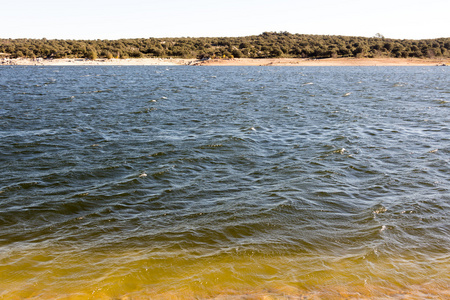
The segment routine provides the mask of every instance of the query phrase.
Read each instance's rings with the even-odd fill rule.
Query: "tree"
[[[242,52],[240,50],[236,49],[235,49],[233,50],[232,50],[231,54],[236,58],[242,58],[244,56]]]
[[[19,58],[20,57],[24,57],[25,56],[22,51],[20,51],[20,50],[16,52],[15,57]]]
[[[271,49],[270,53],[270,57],[279,57],[283,55],[283,51],[278,47],[274,47],[276,48]]]
[[[385,49],[389,52],[391,52],[394,47],[394,45],[390,42],[386,42],[384,45],[384,49]]]
[[[143,53],[142,53],[138,50],[136,50],[132,52],[129,55],[130,57],[135,58],[140,58],[144,57]]]
[[[87,54],[87,58],[91,60],[96,60],[98,58],[98,54],[97,53],[94,49],[89,49],[91,50],[88,50]]]
[[[363,45],[359,45],[353,52],[354,55],[359,58],[367,56],[368,50],[369,50],[367,46]]]

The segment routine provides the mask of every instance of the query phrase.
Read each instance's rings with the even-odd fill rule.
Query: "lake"
[[[31,67],[0,67],[0,298],[9,299],[147,299],[180,299],[248,297],[285,299],[322,298],[326,299],[355,298],[442,299],[450,296],[450,70],[446,67],[198,67],[180,66],[100,67]]]

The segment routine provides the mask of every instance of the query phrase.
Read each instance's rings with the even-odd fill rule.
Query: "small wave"
[[[219,148],[225,146],[222,144],[206,144],[208,145],[204,145],[197,147],[200,149],[216,148]]]
[[[26,182],[15,183],[7,186],[2,187],[2,190],[1,188],[2,193],[6,192],[15,191],[23,189],[26,189],[24,190],[40,187],[46,186],[42,183],[44,182],[34,181],[28,181]]]
[[[440,99],[436,99],[438,100],[435,100],[438,104],[445,105],[449,103],[450,101]]]
[[[56,84],[57,80],[56,82],[56,79],[51,79],[50,81],[46,82],[43,84],[44,86],[54,84]]]
[[[385,213],[387,210],[387,208],[380,204],[376,205],[372,208],[372,210],[373,214],[376,215],[383,213]]]
[[[145,108],[138,111],[133,112],[134,114],[138,114],[149,113],[153,111],[155,111],[158,109],[154,107],[149,107],[151,108]]]
[[[149,155],[152,157],[164,156],[168,154],[167,153],[163,151],[159,151],[161,152],[157,152]]]
[[[72,96],[68,97],[65,97],[60,99],[65,101],[67,101],[65,100],[71,101],[76,98],[74,97],[76,96]]]
[[[106,89],[104,90],[98,90],[90,91],[82,92],[82,94],[86,94],[99,93],[109,93],[113,91],[110,89]]]
[[[342,155],[343,154],[346,152],[349,152],[344,148],[339,148],[341,149],[334,150],[333,153],[337,153]]]
[[[165,168],[159,171],[155,172],[152,173],[151,176],[158,179],[163,177],[166,174],[171,172],[171,170],[176,166],[172,166]]]

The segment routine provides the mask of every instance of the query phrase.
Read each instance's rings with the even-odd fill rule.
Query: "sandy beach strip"
[[[257,66],[435,66],[450,65],[450,59],[422,59],[390,58],[338,58],[316,59],[283,58],[278,59],[234,59],[226,60],[222,59],[218,60],[210,60],[198,63],[201,65],[233,65],[240,66],[238,65]]]
[[[81,59],[29,59],[19,58],[17,59],[4,59],[0,60],[0,65],[17,65],[40,66],[150,66],[154,65],[171,66],[180,65],[203,66],[446,66],[450,65],[450,58],[444,58],[424,59],[412,58],[337,58],[315,59],[289,58],[272,58],[254,59],[250,58],[216,59],[203,60],[191,59],[169,58],[149,58],[127,59],[99,59],[95,60]]]

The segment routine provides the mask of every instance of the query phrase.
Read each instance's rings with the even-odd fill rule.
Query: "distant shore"
[[[16,65],[39,66],[139,66],[164,65],[168,66],[181,65],[204,66],[439,66],[450,65],[450,58],[434,59],[404,58],[337,58],[315,59],[291,58],[275,58],[255,59],[249,58],[217,59],[201,60],[195,59],[161,58],[116,59],[99,59],[95,60],[81,59],[27,59],[20,58],[16,59],[4,59],[0,60],[0,65]]]

